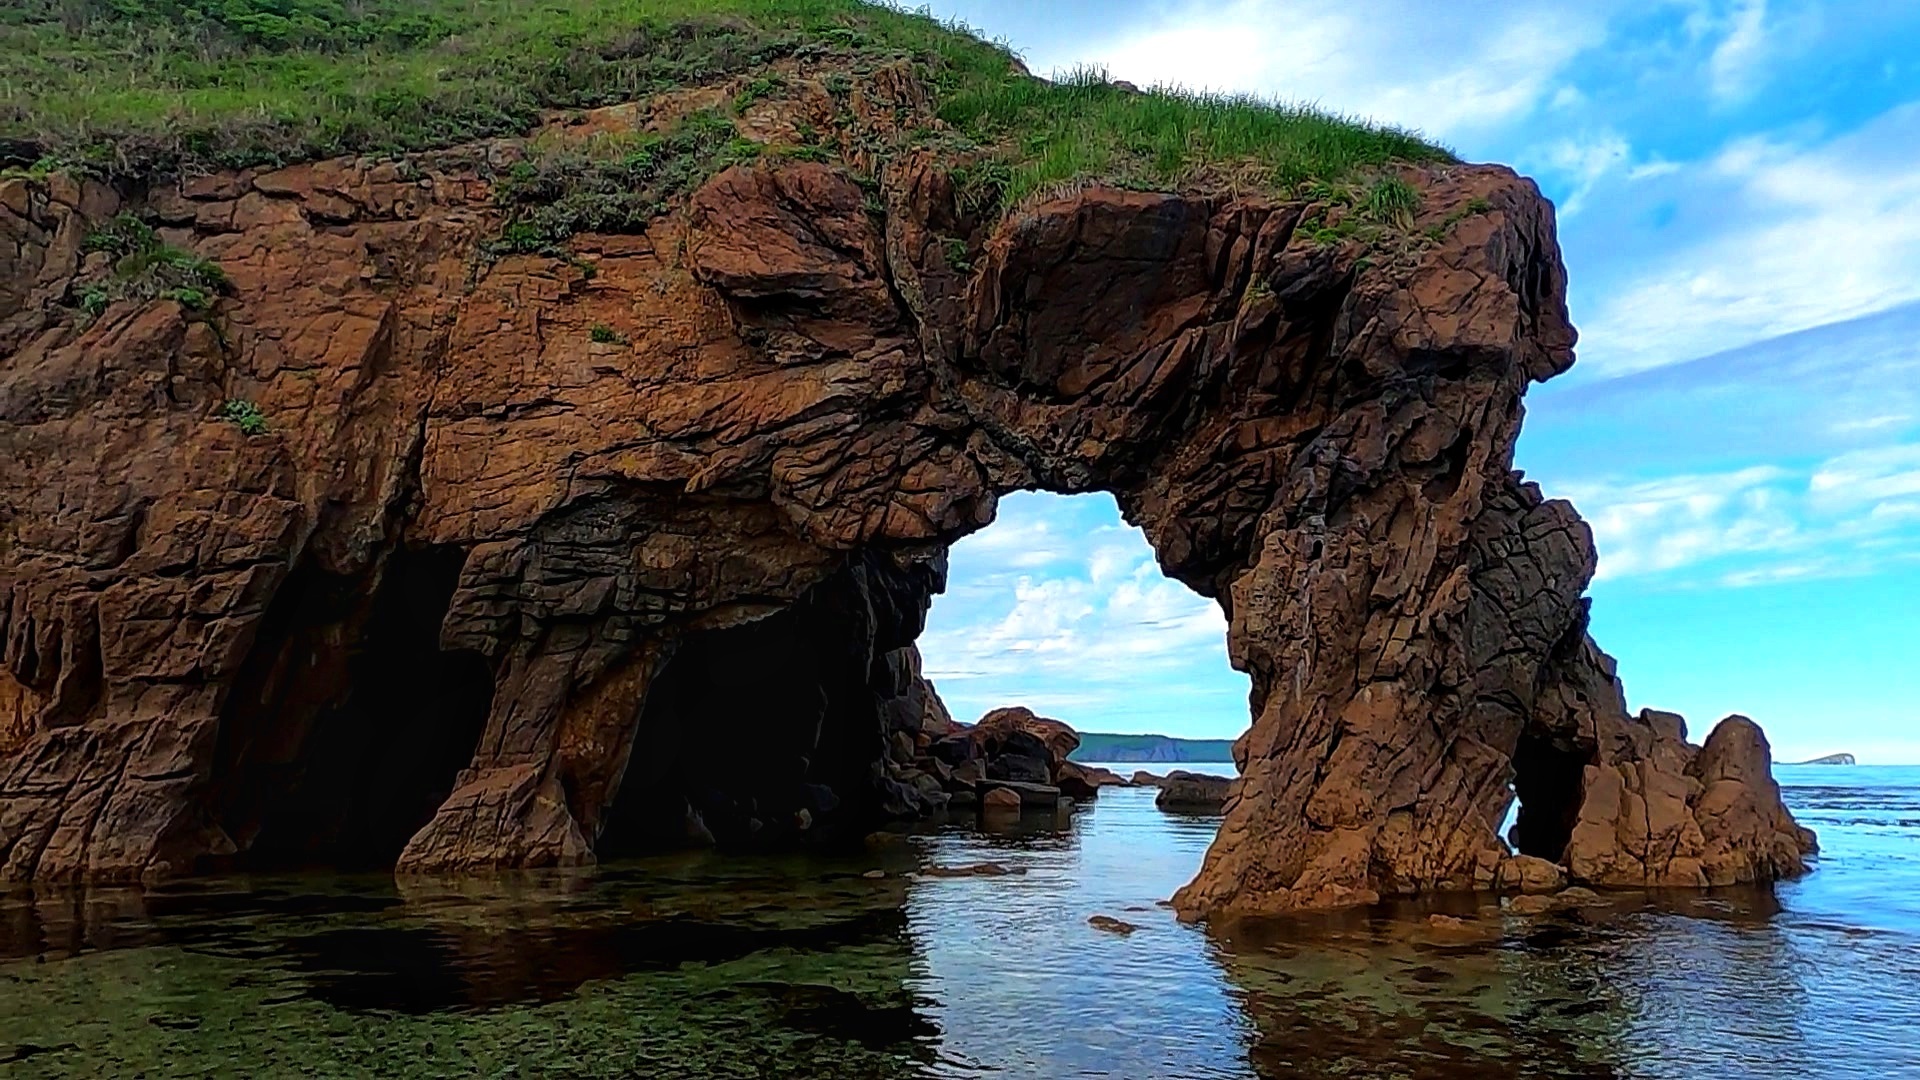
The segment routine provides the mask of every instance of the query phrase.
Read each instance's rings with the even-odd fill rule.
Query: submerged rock
[[[1132,934],[1139,929],[1136,925],[1114,917],[1102,914],[1095,914],[1087,920],[1089,925],[1098,930],[1123,936]]]
[[[1499,936],[1500,930],[1479,920],[1471,920],[1445,914],[1433,914],[1426,919],[1426,929],[1435,936],[1452,940],[1485,940]]]
[[[1006,797],[1010,796],[1028,809],[1053,810],[1061,800],[1061,790],[1050,785],[1013,781],[986,780],[982,782],[983,799],[990,801],[996,796]]]
[[[924,868],[921,872],[923,876],[939,878],[1022,875],[1026,873],[1025,867],[1008,867],[1000,863],[985,862],[973,864],[956,866],[932,866]]]

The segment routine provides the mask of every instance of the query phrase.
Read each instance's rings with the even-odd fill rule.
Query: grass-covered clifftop
[[[927,16],[848,0],[186,0],[15,0],[0,10],[0,164],[30,171],[77,169],[118,176],[266,165],[346,154],[399,154],[528,131],[546,110],[587,108],[634,100],[671,89],[723,81],[786,60],[842,59],[853,70],[906,60],[918,66],[935,93],[940,130],[915,133],[985,155],[1000,171],[999,196],[1011,203],[1038,189],[1088,179],[1172,188],[1203,177],[1281,186],[1332,179],[1393,162],[1447,159],[1446,152],[1404,131],[1362,124],[1306,108],[1173,92],[1136,93],[1091,74],[1051,82],[1029,76],[1006,49]]]

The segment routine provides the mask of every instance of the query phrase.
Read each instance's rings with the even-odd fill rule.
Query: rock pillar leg
[[[631,752],[634,729],[649,682],[665,657],[665,647],[649,642],[588,681],[590,670],[604,665],[594,649],[538,650],[510,660],[498,683],[492,710],[475,756],[434,818],[409,841],[398,860],[399,873],[431,873],[477,869],[582,865],[594,862],[594,842],[606,809],[617,792]]]

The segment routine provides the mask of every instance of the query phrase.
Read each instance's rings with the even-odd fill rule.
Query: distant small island
[[[1160,735],[1140,734],[1081,733],[1079,746],[1070,754],[1070,759],[1077,761],[1121,763],[1144,762],[1232,763],[1231,740],[1219,739],[1184,739]]]
[[[1858,764],[1855,756],[1849,753],[1839,753],[1805,761],[1789,763],[1796,765],[1845,765],[1849,766]]]

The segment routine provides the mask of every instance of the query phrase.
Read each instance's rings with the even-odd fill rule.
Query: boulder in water
[[[1566,873],[1562,867],[1546,859],[1525,855],[1516,855],[1502,861],[1497,876],[1497,885],[1501,890],[1531,894],[1554,893],[1566,885]]]
[[[1020,794],[1006,787],[995,787],[987,790],[980,797],[980,808],[982,813],[992,815],[1010,814],[1017,815],[1023,807],[1023,800]]]
[[[1050,785],[1017,781],[1004,781],[989,779],[980,785],[984,790],[983,805],[991,805],[993,797],[1010,795],[1027,809],[1052,810],[1057,806],[1061,798],[1061,790]]]
[[[1221,813],[1232,794],[1235,781],[1229,778],[1198,774],[1176,770],[1162,780],[1156,804],[1160,809],[1190,812]]]
[[[1054,769],[1054,783],[1063,794],[1078,800],[1092,799],[1096,797],[1100,788],[1111,786],[1126,786],[1127,780],[1104,768],[1090,767],[1071,762],[1062,762]]]

